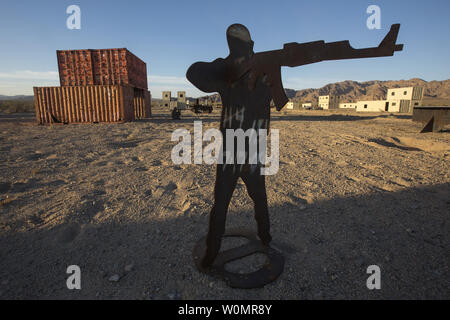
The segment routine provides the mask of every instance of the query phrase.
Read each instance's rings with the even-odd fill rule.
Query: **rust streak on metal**
[[[39,97],[38,90],[35,86],[33,89],[34,93],[34,97],[35,111],[36,119],[38,123],[41,123],[40,117],[39,104]]]
[[[58,121],[59,122],[63,122],[63,113],[62,109],[60,96],[57,92],[57,88],[53,87],[55,88],[52,88],[52,94],[54,98],[56,108],[56,117]]]
[[[64,123],[68,123],[69,121],[67,105],[67,102],[65,98],[64,94],[59,94],[61,103],[61,107],[63,111],[63,117],[62,122]]]
[[[108,111],[107,101],[107,97],[105,87],[101,87],[101,93],[102,105],[104,113],[105,119],[105,120],[103,121],[108,122],[110,121]]]
[[[81,101],[83,108],[84,122],[90,122],[90,119],[88,111],[87,99],[86,92],[86,88],[83,86],[78,88],[80,88],[81,97]]]
[[[87,119],[86,105],[84,99],[83,90],[84,92],[84,88],[85,87],[82,86],[78,87],[78,91],[80,99],[80,103],[82,112],[82,122],[89,122],[88,117]]]
[[[46,123],[50,123],[48,116],[47,107],[48,107],[47,90],[43,90],[43,96],[42,113],[44,118],[44,122]]]
[[[105,103],[106,111],[108,122],[111,122],[112,120],[110,105],[109,92],[109,87],[104,87],[104,93]]]

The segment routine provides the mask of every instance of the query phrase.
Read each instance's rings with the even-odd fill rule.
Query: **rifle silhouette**
[[[245,69],[244,75],[249,73],[250,80],[249,89],[253,89],[256,84],[256,80],[260,77],[266,75],[274,102],[277,110],[281,110],[288,101],[288,99],[283,88],[281,76],[281,66],[295,67],[327,60],[334,60],[393,56],[395,51],[403,51],[403,44],[396,44],[400,24],[393,24],[389,32],[381,42],[378,47],[374,47],[361,49],[354,49],[350,44],[348,40],[335,42],[326,43],[323,41],[318,41],[303,43],[285,43],[282,49],[255,53],[252,57]]]

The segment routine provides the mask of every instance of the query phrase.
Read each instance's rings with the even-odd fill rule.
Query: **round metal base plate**
[[[231,229],[225,233],[224,237],[243,237],[249,239],[248,243],[241,246],[220,252],[217,256],[212,266],[206,269],[202,267],[201,263],[206,251],[206,236],[199,240],[193,250],[193,256],[196,267],[201,272],[221,279],[225,281],[227,285],[233,288],[241,288],[245,289],[260,288],[277,279],[283,271],[284,265],[284,258],[281,253],[269,246],[264,246],[252,231],[244,229]],[[266,255],[268,259],[265,265],[260,269],[251,273],[242,274],[229,272],[225,268],[226,263],[246,257],[256,253],[261,253]]]

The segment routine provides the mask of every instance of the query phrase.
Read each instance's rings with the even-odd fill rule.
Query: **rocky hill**
[[[392,81],[370,81],[366,82],[346,81],[329,84],[319,89],[307,89],[296,91],[295,98],[302,101],[316,101],[319,95],[337,95],[341,97],[341,101],[350,102],[354,102],[360,100],[380,100],[384,99],[389,88],[409,87],[414,86],[420,86],[425,88],[424,99],[431,99],[435,98],[440,99],[450,99],[450,80],[438,81],[432,81],[428,82],[424,80],[415,78],[416,79]]]

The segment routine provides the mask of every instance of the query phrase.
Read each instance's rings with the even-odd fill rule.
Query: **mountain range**
[[[354,102],[362,100],[381,100],[385,99],[388,88],[394,88],[418,86],[425,87],[424,100],[430,102],[439,101],[439,103],[448,105],[450,102],[450,79],[439,81],[426,81],[418,78],[414,78],[409,80],[392,80],[382,81],[376,80],[372,81],[360,82],[348,80],[340,82],[327,84],[321,88],[313,89],[314,88],[298,90],[285,89],[287,97],[293,100],[303,102],[316,102],[320,95],[339,95],[341,102]],[[220,97],[217,93],[208,98],[214,102],[220,102]]]
[[[0,101],[9,100],[33,100],[34,98],[34,96],[24,95],[18,95],[12,96],[0,95]]]
[[[300,103],[309,102],[316,102],[320,95],[339,95],[341,102],[354,102],[364,100],[382,100],[386,98],[387,89],[392,88],[419,86],[424,87],[424,103],[428,103],[431,105],[450,105],[450,79],[439,81],[426,81],[418,78],[414,78],[409,80],[392,80],[382,81],[376,80],[372,81],[360,82],[350,80],[334,83],[327,84],[321,88],[312,88],[299,90],[289,89],[285,89],[287,97]],[[32,100],[33,96],[22,95],[10,96],[0,95],[0,100]],[[213,94],[213,95],[201,97],[201,99],[207,98],[214,103],[221,103],[219,94]],[[195,99],[190,97],[186,97],[191,103],[195,103]],[[161,99],[152,99],[156,101]]]

